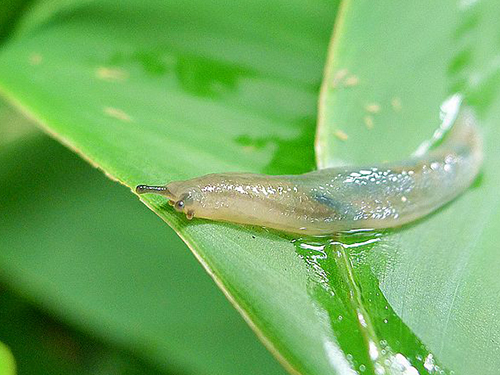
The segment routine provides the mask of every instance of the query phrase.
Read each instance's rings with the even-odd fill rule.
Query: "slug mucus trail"
[[[307,235],[324,235],[356,229],[379,229],[399,226],[423,217],[450,201],[466,189],[478,174],[482,160],[482,141],[473,112],[465,106],[454,114],[452,121],[447,120],[452,126],[439,146],[406,160],[394,163],[387,163],[366,167],[344,167],[323,169],[300,175],[289,175],[273,176],[257,174],[237,173],[211,174],[183,181],[174,181],[162,186],[139,185],[136,189],[137,194],[154,193],[167,197],[176,210],[185,213],[188,219],[195,217],[272,228],[282,231]]]

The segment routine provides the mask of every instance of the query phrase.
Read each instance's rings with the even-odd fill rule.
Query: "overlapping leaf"
[[[497,308],[500,301],[500,283],[498,278],[500,227],[498,185],[500,181],[498,144],[500,135],[498,131],[500,107],[498,58],[500,50],[497,22],[500,12],[499,3],[492,1],[454,1],[413,3],[390,1],[374,6],[370,1],[346,1],[338,22],[323,87],[317,143],[318,164],[322,166],[339,163],[366,164],[388,160],[406,159],[424,140],[428,140],[439,125],[439,105],[450,95],[460,91],[477,112],[485,140],[485,162],[481,176],[470,190],[435,214],[409,227],[387,233],[369,249],[358,249],[352,253],[354,274],[361,268],[368,268],[378,281],[381,291],[397,314],[430,349],[425,370],[436,371],[436,357],[444,367],[456,374],[496,374],[500,365]],[[382,328],[375,325],[375,331],[385,339]],[[365,278],[357,278],[364,289]]]

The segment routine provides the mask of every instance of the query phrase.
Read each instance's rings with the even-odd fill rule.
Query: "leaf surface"
[[[15,361],[13,356],[8,347],[2,343],[0,343],[0,374],[3,375],[15,375],[16,373]]]
[[[500,108],[498,55],[500,51],[498,21],[500,6],[494,1],[397,2],[388,0],[374,7],[370,1],[345,1],[339,14],[322,91],[316,147],[318,165],[322,167],[339,164],[369,165],[378,162],[406,159],[425,140],[429,139],[440,124],[439,111],[441,103],[452,94],[460,92],[477,113],[485,142],[485,160],[481,176],[467,192],[434,214],[400,230],[388,231],[368,249],[361,247],[351,250],[351,269],[362,291],[367,280],[357,276],[361,270],[369,269],[392,308],[429,350],[425,369],[432,373],[439,360],[441,368],[459,374],[496,374],[500,365],[500,329],[497,310],[500,299],[500,284],[498,280],[500,227],[498,186],[500,182],[499,121]],[[384,330],[374,322],[374,334],[381,339],[391,342]],[[368,315],[376,314],[368,303]]]
[[[0,52],[0,88],[4,94],[43,125],[46,130],[114,178],[131,187],[141,183],[159,183],[221,171],[243,171],[273,173],[301,173],[314,168],[313,140],[315,125],[316,100],[336,5],[320,1],[234,2],[228,7],[227,2],[181,1],[171,2],[108,1],[66,5],[63,12],[53,12],[48,16],[32,16],[33,25],[22,22],[22,28]],[[265,231],[197,220],[190,223],[172,211],[161,198],[145,197],[145,202],[180,234],[210,273],[275,353],[288,365],[303,373],[331,373],[332,366],[347,368],[349,364],[337,343],[329,321],[324,319],[325,312],[309,289],[313,274],[288,238]]]
[[[0,307],[0,338],[11,346],[18,361],[20,374],[44,374],[63,373],[82,374],[115,371],[155,375],[193,373],[216,374],[245,374],[263,371],[269,374],[281,374],[285,372],[260,343],[199,265],[178,236],[125,189],[111,182],[75,155],[43,134],[17,112],[0,102],[0,203],[2,213],[0,220]],[[51,319],[43,319],[2,289],[5,284],[60,321],[93,336],[94,343],[85,337],[73,337]],[[136,361],[137,356],[150,366]]]

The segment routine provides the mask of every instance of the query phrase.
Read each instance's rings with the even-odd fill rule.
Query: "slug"
[[[379,229],[400,226],[420,218],[434,211],[456,197],[470,185],[478,174],[482,161],[482,140],[472,111],[468,107],[455,114],[451,128],[440,145],[425,153],[396,163],[387,163],[366,167],[349,167],[329,168],[298,175],[271,176],[258,174],[238,173],[211,174],[184,181],[174,181],[162,186],[139,185],[136,189],[137,194],[154,193],[167,197],[176,210],[185,213],[188,219],[195,217],[271,228],[286,232],[318,236],[359,229]]]

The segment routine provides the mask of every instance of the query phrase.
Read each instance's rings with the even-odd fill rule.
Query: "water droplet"
[[[430,372],[432,372],[437,369],[434,362],[433,354],[429,353],[425,359],[424,363],[424,367]]]
[[[375,374],[378,375],[384,375],[386,373],[384,368],[380,363],[376,363],[375,366]]]

